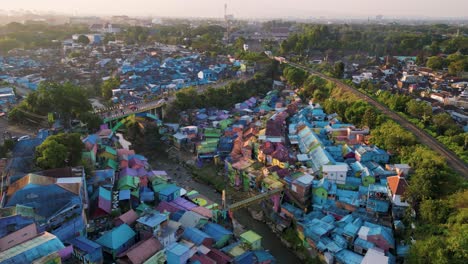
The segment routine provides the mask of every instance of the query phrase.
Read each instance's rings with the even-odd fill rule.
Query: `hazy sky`
[[[18,9],[65,12],[71,14],[110,14],[141,15],[182,17],[186,16],[197,17],[222,17],[224,12],[224,3],[228,3],[228,12],[238,17],[257,17],[261,18],[270,17],[312,17],[325,16],[342,17],[348,15],[365,17],[369,16],[373,17],[379,14],[390,17],[416,16],[421,17],[468,17],[468,0],[389,0],[385,1],[373,0],[0,0],[0,9],[7,10]]]

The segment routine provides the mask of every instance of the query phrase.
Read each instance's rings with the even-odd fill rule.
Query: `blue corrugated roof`
[[[167,247],[166,251],[178,256],[182,256],[183,255],[189,251],[191,250],[186,246],[182,244],[178,243],[173,243]]]
[[[252,251],[257,259],[258,262],[261,263],[274,263],[275,261],[275,259],[273,255],[272,255],[268,252],[264,250],[254,250],[256,251]]]
[[[169,186],[163,189],[158,193],[165,196],[167,196],[179,190],[181,188],[175,185],[169,185]]]
[[[254,264],[255,262],[255,256],[252,251],[248,251],[240,255],[234,259],[234,262],[240,264]]]
[[[85,237],[81,236],[78,237],[77,237],[68,241],[70,244],[79,249],[87,253],[91,253],[97,250],[100,250],[102,246],[90,240]]]
[[[152,213],[147,215],[145,215],[137,219],[137,222],[153,228],[159,225],[163,222],[167,220],[167,216],[168,215],[156,212],[154,212]]]
[[[232,232],[217,224],[213,223],[207,223],[202,229],[206,234],[210,236],[217,242],[222,239],[226,236],[230,236],[233,234]]]
[[[198,246],[202,244],[205,240],[211,238],[209,235],[202,231],[196,228],[190,227],[185,229],[183,234],[182,237],[193,242]]]

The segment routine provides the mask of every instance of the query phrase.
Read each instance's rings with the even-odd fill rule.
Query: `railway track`
[[[419,128],[387,107],[366,94],[350,86],[345,84],[339,80],[314,71],[311,69],[295,63],[287,62],[286,63],[292,66],[303,70],[311,74],[319,76],[334,83],[339,87],[356,95],[356,96],[372,105],[403,127],[414,134],[419,140],[423,144],[429,147],[445,158],[448,165],[466,179],[468,179],[468,165],[453,152],[445,147],[445,146],[425,131]]]

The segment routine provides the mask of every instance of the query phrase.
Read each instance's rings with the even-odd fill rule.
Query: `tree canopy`
[[[68,125],[72,118],[76,118],[92,109],[86,91],[83,89],[70,83],[61,84],[48,82],[44,82],[39,85],[38,90],[31,93],[9,113],[9,117],[14,121],[22,121],[26,118],[46,117],[50,113],[55,113],[59,118],[63,119],[65,125]]]
[[[36,149],[35,156],[36,160],[36,164],[43,169],[59,168],[67,166],[74,166],[78,165],[81,159],[81,153],[84,146],[82,142],[79,134],[75,133],[63,133],[51,136],[50,136],[39,146]]]
[[[120,81],[118,78],[114,77],[111,78],[103,82],[101,86],[101,94],[103,98],[108,100],[111,99],[112,95],[112,90],[114,89],[118,89],[120,85]]]

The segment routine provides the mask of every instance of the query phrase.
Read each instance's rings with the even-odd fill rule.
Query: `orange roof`
[[[390,189],[393,195],[403,195],[405,192],[408,185],[406,179],[399,176],[392,176],[387,178],[387,182]]]

